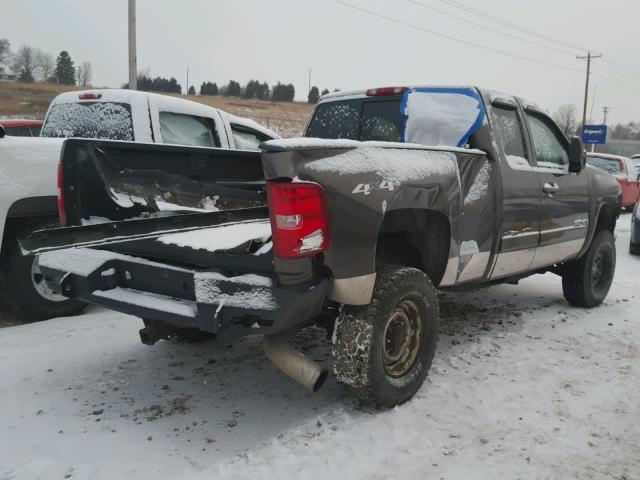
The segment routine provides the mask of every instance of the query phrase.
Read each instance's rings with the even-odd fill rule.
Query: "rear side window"
[[[363,105],[361,141],[375,141],[402,142],[402,118],[399,112],[400,107],[397,101],[365,102]]]
[[[623,169],[622,166],[621,161],[614,159],[605,158],[601,157],[596,157],[590,156],[586,158],[588,164],[598,168],[612,174],[621,174]]]
[[[522,128],[515,109],[510,109],[494,106],[493,110],[497,125],[496,129],[498,138],[502,146],[509,163],[528,165]]]
[[[306,133],[306,137],[332,139],[345,139],[358,140],[360,127],[361,109],[361,101],[356,100],[352,101],[332,102],[321,104],[317,107]]]
[[[135,141],[130,105],[124,103],[102,102],[84,102],[80,103],[66,103],[54,105],[49,112],[40,136],[49,137],[65,138],[72,137],[105,139],[131,141]]]
[[[218,147],[220,146],[217,134],[216,134],[214,121],[210,118],[167,112],[160,112],[159,115],[161,132],[163,143],[207,147]]]
[[[541,118],[533,114],[527,113],[527,119],[531,132],[536,159],[538,166],[542,167],[559,168],[563,168],[568,165],[569,161],[568,153],[559,137],[559,133],[555,131]]]
[[[247,127],[240,126],[232,123],[231,127],[236,149],[245,150],[260,150],[259,145],[265,141],[270,140],[268,136]]]

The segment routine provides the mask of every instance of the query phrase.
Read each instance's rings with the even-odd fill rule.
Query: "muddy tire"
[[[616,249],[613,234],[607,230],[602,230],[596,233],[588,250],[582,258],[568,263],[565,268],[562,278],[563,292],[566,299],[571,305],[587,308],[592,308],[601,304],[608,293],[614,277],[616,261]]]
[[[426,377],[434,358],[438,336],[439,311],[435,290],[429,278],[421,271],[413,268],[388,266],[381,268],[378,273],[371,303],[363,307],[344,306],[335,326],[332,351],[334,371],[338,381],[346,384],[361,401],[377,408],[391,408],[407,401],[417,392]]]
[[[38,267],[37,256],[24,256],[17,240],[33,231],[58,226],[54,219],[46,218],[24,224],[19,228],[6,232],[2,250],[2,267],[0,271],[0,285],[3,295],[7,302],[19,315],[27,320],[37,321],[57,317],[75,315],[83,311],[87,305],[83,302],[57,294],[48,288]]]

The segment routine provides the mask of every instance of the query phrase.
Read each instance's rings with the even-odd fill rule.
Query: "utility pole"
[[[188,95],[189,87],[189,66],[187,66],[186,73],[186,83],[187,83],[185,95]]]
[[[596,55],[592,55],[590,51],[586,57],[582,56],[578,56],[575,58],[582,59],[586,59],[587,61],[586,79],[584,100],[583,115],[582,123],[583,129],[586,124],[588,100],[589,86],[590,74],[591,60],[593,59],[602,57],[602,54]]]
[[[137,58],[136,35],[136,0],[128,0],[128,25],[129,69],[129,89],[133,90],[137,90]]]
[[[604,108],[603,106],[603,112],[604,116],[603,123],[605,126],[607,123],[607,117],[610,110],[610,108],[605,106]]]
[[[308,86],[308,93],[310,93],[311,89],[311,69],[309,69]]]

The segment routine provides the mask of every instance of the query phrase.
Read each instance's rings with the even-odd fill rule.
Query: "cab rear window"
[[[400,111],[400,97],[385,101],[367,99],[347,100],[323,103],[317,107],[307,129],[305,137],[332,139],[347,139],[365,141],[377,141],[402,142],[402,125],[403,121]]]
[[[41,137],[51,137],[66,138],[71,137],[105,139],[128,141],[135,141],[130,105],[125,103],[105,102],[83,102],[79,103],[63,103],[52,106],[41,132]]]

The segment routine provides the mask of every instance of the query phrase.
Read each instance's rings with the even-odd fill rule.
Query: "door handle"
[[[543,184],[543,191],[548,194],[554,194],[558,192],[560,188],[558,184],[556,183],[550,183],[548,182]]]

